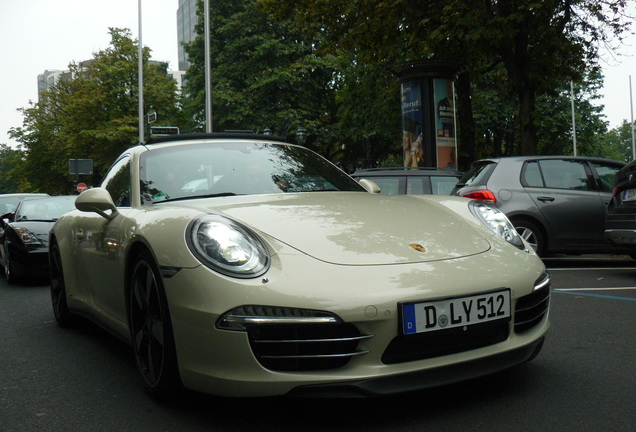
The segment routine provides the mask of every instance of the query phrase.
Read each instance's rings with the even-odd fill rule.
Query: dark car
[[[380,193],[392,195],[415,195],[422,194],[449,195],[452,190],[461,178],[463,174],[456,171],[431,168],[372,168],[358,170],[351,175],[357,180],[367,179],[376,183],[381,189]]]
[[[539,255],[555,253],[577,254],[586,253],[624,253],[606,240],[603,234],[604,229],[605,209],[611,198],[614,175],[624,166],[623,162],[598,158],[562,156],[525,156],[476,160],[451,194],[482,200],[490,200],[507,215],[521,236],[528,241]]]
[[[28,276],[35,278],[48,275],[49,269],[48,250],[49,232],[55,221],[66,212],[74,209],[77,196],[57,196],[22,200],[13,212],[5,215],[0,221],[1,230],[0,237],[0,263],[4,268],[7,282],[13,283]]]
[[[0,194],[0,215],[14,212],[20,202],[25,199],[39,198],[44,197],[48,197],[49,195],[45,193],[12,193],[10,194]]]
[[[607,208],[605,223],[605,235],[606,239],[620,247],[630,247],[631,255],[636,249],[636,161],[632,161],[624,167],[616,174],[612,193],[612,197]]]

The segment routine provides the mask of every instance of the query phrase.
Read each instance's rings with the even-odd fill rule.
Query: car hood
[[[344,265],[368,265],[410,263],[452,259],[482,253],[490,249],[490,244],[483,235],[462,217],[434,200],[409,196],[391,196],[358,192],[317,192],[297,194],[263,195],[208,199],[190,203],[201,209],[202,203],[207,211],[221,213],[319,260]]]

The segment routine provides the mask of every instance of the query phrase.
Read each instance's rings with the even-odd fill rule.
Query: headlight
[[[31,232],[25,228],[15,228],[15,230],[22,242],[26,245],[32,245],[43,246],[43,243]]]
[[[505,214],[495,207],[482,201],[472,201],[469,205],[472,212],[481,222],[497,235],[505,240],[512,245],[522,250],[526,248],[521,238],[514,227]]]
[[[263,243],[253,232],[234,221],[218,215],[205,215],[190,223],[187,234],[187,242],[190,249],[199,260],[212,269],[228,276],[243,278],[253,278],[261,275],[269,269],[270,259],[267,249]]]

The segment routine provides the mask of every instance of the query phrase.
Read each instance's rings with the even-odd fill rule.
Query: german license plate
[[[636,189],[627,189],[629,190],[624,190],[622,193],[622,201],[635,201],[636,199]]]
[[[510,290],[499,291],[464,297],[452,298],[428,302],[406,303],[402,305],[403,329],[404,334],[413,334],[476,324],[501,319],[509,319],[511,315],[511,309]]]

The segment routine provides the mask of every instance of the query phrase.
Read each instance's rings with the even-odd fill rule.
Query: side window
[[[532,161],[525,164],[522,174],[522,185],[529,187],[544,187],[543,181],[539,167],[539,166],[537,161]]]
[[[605,164],[601,162],[591,162],[598,175],[599,182],[599,190],[609,192],[611,192],[613,187],[614,181],[614,177],[617,172],[621,167],[614,165]]]
[[[544,160],[540,161],[540,166],[545,182],[546,187],[551,188],[578,190],[585,190],[596,189],[590,186],[590,179],[585,168],[585,162],[570,160],[553,159],[555,160]]]
[[[130,173],[130,158],[125,156],[113,165],[102,182],[101,187],[105,188],[110,194],[114,202],[117,207],[130,207],[131,203],[130,194],[130,186],[131,182]]]
[[[395,195],[399,194],[400,188],[400,178],[396,177],[369,177],[368,179],[373,181],[379,186],[381,190],[381,194]]]
[[[430,177],[432,189],[432,194],[441,195],[449,195],[455,186],[459,181],[458,177],[434,176]]]
[[[406,193],[410,195],[421,195],[425,193],[423,181],[423,177],[407,177],[406,182],[407,182],[406,189]]]

